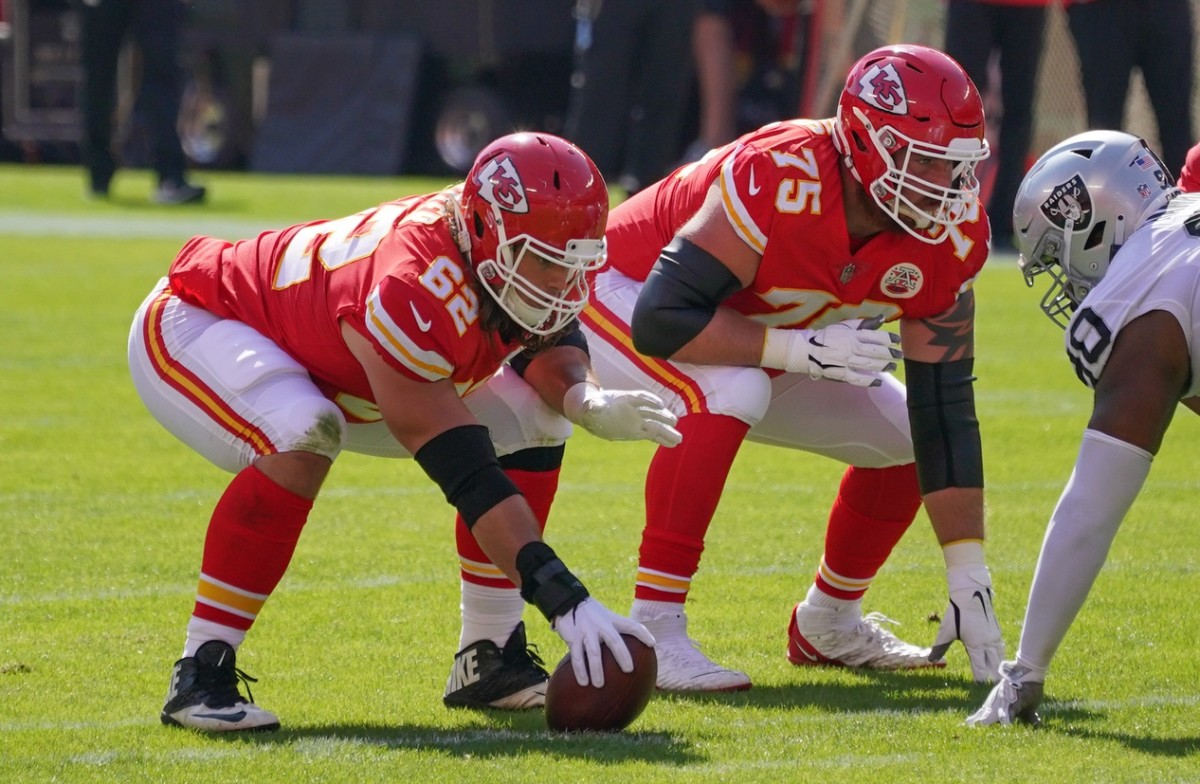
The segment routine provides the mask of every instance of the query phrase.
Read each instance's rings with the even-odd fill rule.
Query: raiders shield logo
[[[1068,181],[1056,186],[1040,208],[1042,213],[1050,223],[1063,230],[1068,220],[1073,221],[1073,231],[1084,231],[1089,227],[1093,216],[1092,200],[1081,177],[1077,174]]]
[[[488,161],[480,171],[477,177],[480,197],[504,211],[521,214],[529,212],[529,208],[524,187],[510,157],[506,155]]]

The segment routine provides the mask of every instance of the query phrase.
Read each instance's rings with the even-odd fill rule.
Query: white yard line
[[[120,214],[102,216],[60,213],[9,211],[0,211],[0,235],[59,237],[162,238],[188,238],[197,234],[234,239],[254,237],[265,230],[289,225],[285,219],[273,222],[255,221],[214,217],[201,214],[161,218]]]

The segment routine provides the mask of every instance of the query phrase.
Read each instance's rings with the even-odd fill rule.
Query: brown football
[[[601,689],[591,686],[580,686],[575,677],[569,652],[560,662],[551,675],[545,697],[546,720],[550,729],[563,732],[594,731],[615,731],[625,729],[642,713],[655,690],[657,674],[657,659],[654,650],[631,635],[621,634],[632,656],[634,668],[631,673],[622,673],[607,645],[601,647],[605,684]]]

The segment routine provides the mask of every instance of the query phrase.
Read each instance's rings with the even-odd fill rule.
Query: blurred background
[[[308,173],[457,175],[467,170],[476,152],[494,137],[518,128],[564,133],[578,48],[589,34],[584,0],[191,0],[181,56],[188,78],[178,125],[190,165],[195,168]],[[905,42],[942,46],[944,0],[798,0],[786,13],[768,13],[752,0],[729,3],[734,28],[735,130],[741,133],[778,118],[831,116],[847,69],[858,56],[884,43]],[[3,107],[0,160],[33,163],[78,163],[79,19],[69,0],[0,0],[0,97]],[[1038,84],[1032,158],[1065,136],[1085,129],[1078,57],[1061,6],[1052,4]],[[147,157],[135,99],[140,63],[136,48],[127,45],[119,70],[118,141],[123,166],[138,167]],[[1157,143],[1155,126],[1139,76],[1134,76],[1125,128]],[[693,63],[688,63],[692,93],[679,130],[676,161],[685,160],[698,138],[700,108]],[[1200,101],[1180,96],[1191,103],[1195,128],[1200,128]]]

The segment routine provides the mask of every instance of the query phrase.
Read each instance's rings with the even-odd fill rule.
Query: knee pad
[[[340,452],[347,435],[347,425],[344,417],[337,405],[324,398],[308,397],[297,400],[281,413],[279,425],[281,430],[280,451],[303,451],[321,455],[333,460]]]
[[[752,427],[763,419],[771,402],[773,393],[770,376],[760,368],[742,367],[722,367],[702,370],[697,374],[702,380],[707,408],[710,413],[726,415],[739,419]]]

